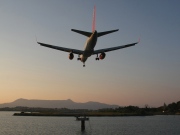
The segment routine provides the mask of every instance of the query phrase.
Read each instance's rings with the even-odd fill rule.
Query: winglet
[[[35,36],[37,44],[38,43],[36,34]]]
[[[138,40],[138,43],[140,43],[140,37]]]

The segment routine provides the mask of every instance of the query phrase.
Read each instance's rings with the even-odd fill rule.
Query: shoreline
[[[154,114],[145,114],[141,115],[143,114],[131,113],[47,113],[31,112],[22,112],[18,113],[14,113],[13,116],[38,116],[53,117],[78,117],[82,116],[93,117],[114,117],[129,116],[154,116]]]

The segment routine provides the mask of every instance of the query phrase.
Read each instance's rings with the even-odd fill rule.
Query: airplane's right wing
[[[106,52],[112,51],[125,48],[128,47],[135,46],[133,45],[140,43],[138,42],[134,43],[133,43],[125,45],[114,47],[102,49],[96,50],[92,53],[95,54]]]
[[[36,43],[41,44],[39,45],[43,46],[54,49],[62,51],[69,52],[70,53],[71,52],[75,54],[83,54],[83,51],[75,49],[68,48],[56,46],[43,43],[39,42]]]

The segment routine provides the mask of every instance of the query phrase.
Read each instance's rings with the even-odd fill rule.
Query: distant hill
[[[70,99],[66,100],[32,100],[24,99],[20,98],[22,99],[18,99],[13,102],[9,103],[0,104],[0,108],[9,107],[15,107],[19,106],[26,107],[33,107],[50,108],[60,108],[77,109],[89,109],[94,110],[106,108],[116,108],[120,106],[116,105],[110,105],[102,103],[96,102],[92,102],[92,101],[84,103],[80,103],[74,102]]]

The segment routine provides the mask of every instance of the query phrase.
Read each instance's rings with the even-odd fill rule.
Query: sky
[[[147,104],[151,107],[156,107],[178,101],[180,100],[180,19],[180,0],[153,0],[149,1],[139,0],[108,0],[104,1],[88,0],[50,0],[0,0],[0,103],[12,102],[18,98],[33,99],[56,100],[63,100],[70,99],[76,102],[84,102],[93,101],[110,104],[115,104],[121,106],[135,105],[136,106],[143,106]],[[91,32],[93,8],[96,4],[96,30],[100,32],[115,29],[119,29],[119,31],[111,34],[99,37],[95,49],[107,48],[137,42],[140,37],[140,43],[135,46],[106,53],[105,60],[95,61],[96,55],[91,56],[86,62],[85,69],[82,62],[77,61],[77,54],[73,60],[68,59],[68,53],[40,46],[36,42],[36,36],[38,41],[58,46],[83,50],[86,41],[86,37],[71,31],[72,28]]]

